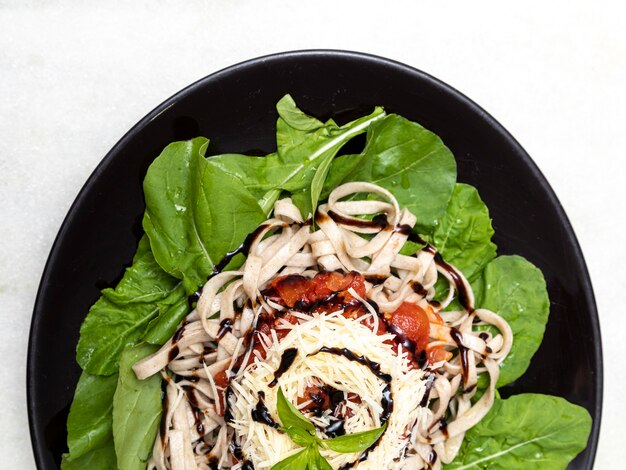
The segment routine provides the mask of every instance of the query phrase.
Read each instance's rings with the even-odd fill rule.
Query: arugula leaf
[[[116,466],[116,461],[112,430],[112,405],[113,397],[117,384],[117,374],[106,377],[91,375],[83,371],[76,388],[67,423],[68,436],[67,440],[69,451],[63,455],[61,466],[62,470],[68,470],[88,468],[107,470]]]
[[[162,345],[169,340],[178,328],[182,320],[186,317],[190,310],[186,296],[182,296],[176,303],[172,305],[150,323],[147,332],[143,338],[143,340],[151,344]]]
[[[446,211],[440,222],[436,227],[430,239],[445,260],[461,270],[467,279],[471,280],[480,273],[487,264],[496,257],[496,245],[491,241],[494,231],[492,227],[488,209],[481,199],[475,187],[466,184],[456,183]]]
[[[308,449],[304,449],[299,452],[277,463],[271,467],[271,470],[286,470],[301,469],[303,470],[307,468],[309,460]]]
[[[186,292],[190,293],[206,281],[214,266],[225,253],[239,245],[249,233],[266,218],[254,197],[241,185],[238,179],[226,173],[213,164],[208,163],[204,156],[208,143],[207,139],[200,137],[188,141],[169,144],[149,168],[144,183],[146,210],[143,221],[143,227],[149,237],[154,256],[163,269],[178,279],[182,279]]]
[[[287,93],[276,105],[277,111],[283,122],[293,129],[303,131],[314,131],[325,125],[322,122],[315,118],[308,115],[299,109],[291,96]]]
[[[366,431],[340,436],[330,439],[326,439],[322,441],[322,445],[336,452],[345,453],[361,452],[373,445],[385,431],[387,426],[387,422],[384,425],[378,428]]]
[[[138,380],[132,368],[135,363],[158,350],[158,347],[142,343],[123,352],[120,361],[119,376],[117,386],[113,399],[113,435],[117,460],[117,467],[121,470],[144,470],[147,462],[152,452],[153,444],[158,431],[162,411],[161,390],[161,376],[157,374],[145,380]]]
[[[281,387],[279,387],[277,394],[277,411],[283,427],[287,429],[291,427],[300,429],[314,433],[315,429],[313,424],[290,402],[285,397]]]
[[[350,173],[342,182],[353,181],[367,181],[384,187],[396,197],[401,207],[406,207],[417,216],[416,228],[421,233],[430,233],[444,214],[453,190],[456,178],[456,163],[452,154],[438,136],[419,125],[395,114],[391,114],[369,126],[365,149],[357,158],[357,162]],[[337,165],[346,166],[345,160],[338,160],[330,166],[333,174]]]
[[[96,447],[91,451],[79,457],[74,458],[66,454],[63,455],[61,465],[61,470],[82,470],[86,469],[93,470],[110,470],[116,468],[116,457],[112,439],[112,438],[105,443],[107,444],[100,447]]]
[[[545,470],[558,470],[565,469],[569,461],[585,448],[591,426],[591,418],[585,409],[558,397],[535,394],[522,394],[503,400],[496,400],[491,410],[479,423],[467,432],[458,455],[453,462],[444,466],[445,470],[459,470],[485,468],[492,470],[505,470],[536,467]]]
[[[549,300],[545,282],[542,272],[531,263],[520,256],[500,256],[488,264],[483,273],[483,290],[481,307],[489,309],[497,313],[505,319],[510,325],[514,335],[514,339],[511,351],[501,365],[497,387],[505,385],[520,377],[527,369],[531,359],[538,348],[542,340],[549,313]]]
[[[209,157],[208,161],[230,175],[239,179],[244,186],[255,196],[267,214],[271,208],[270,202],[274,202],[282,190],[289,191],[305,218],[316,206],[332,161],[343,145],[356,136],[365,132],[372,123],[383,118],[385,114],[383,108],[376,108],[373,113],[339,127],[331,120],[325,123],[307,115],[297,108],[292,98],[287,94],[277,105],[279,116],[277,123],[277,152],[264,157],[250,157],[243,155],[222,155]]]
[[[77,361],[87,373],[99,375],[108,375],[116,373],[120,354],[127,347],[136,344],[144,335],[150,322],[186,296],[181,282],[164,272],[153,257],[147,237],[143,237],[140,241],[132,265],[128,268],[115,289],[106,289],[102,291],[102,296],[91,308],[80,329],[80,337],[77,348]]]

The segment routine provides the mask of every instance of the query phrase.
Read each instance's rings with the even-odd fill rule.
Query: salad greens
[[[143,343],[123,352],[120,360],[119,377],[113,400],[113,434],[118,468],[129,469],[145,470],[147,462],[152,453],[153,444],[156,437],[162,413],[161,380],[159,373],[145,380],[138,380],[132,368],[133,364],[156,351],[158,347]]]
[[[442,256],[456,267],[461,270],[468,280],[473,280],[496,255],[496,246],[491,240],[494,233],[489,215],[488,209],[479,196],[476,188],[466,184],[456,183],[445,213],[432,233],[431,243],[437,247]]]
[[[208,142],[205,138],[199,137],[189,141],[170,144],[150,167],[144,181],[144,191],[146,202],[146,209],[142,225],[149,238],[154,257],[160,266],[171,275],[182,280],[187,293],[192,293],[203,283],[224,254],[229,250],[239,245],[246,236],[267,218],[253,196],[238,184],[236,179],[208,162],[204,157]]]
[[[500,256],[488,264],[485,268],[482,275],[482,299],[480,306],[499,313],[509,324],[514,334],[514,341],[511,350],[501,365],[498,386],[503,386],[517,379],[525,372],[529,365],[532,357],[538,348],[542,340],[549,313],[549,301],[545,281],[541,271],[521,256]]]
[[[118,375],[102,376],[91,375],[84,371],[80,378],[76,388],[67,423],[69,453],[63,455],[62,468],[70,470],[80,470],[87,468],[98,470],[106,470],[116,467],[116,456],[113,441],[112,420],[113,398],[118,383]]]
[[[102,290],[102,296],[91,308],[81,327],[79,343],[77,349],[77,361],[87,373],[101,375],[109,375],[117,372],[119,357],[124,349],[133,345],[140,341],[153,321],[165,315],[183,299],[186,299],[185,292],[180,281],[166,273],[155,260],[147,237],[143,237],[140,241],[133,263],[127,270],[116,288]]]
[[[332,120],[323,122],[303,113],[288,94],[278,102],[277,151],[262,158],[235,154],[207,156],[208,139],[201,137],[168,145],[150,167],[144,181],[146,209],[142,224],[146,234],[140,241],[134,259],[115,288],[103,290],[100,299],[91,307],[83,324],[76,357],[83,370],[68,417],[68,453],[63,455],[62,469],[142,469],[151,452],[161,413],[160,376],[139,382],[129,366],[169,339],[189,310],[187,296],[199,289],[224,254],[240,245],[247,234],[266,219],[278,197],[290,196],[306,217],[339,184],[350,181],[367,181],[383,186],[418,217],[415,231],[438,249],[444,258],[463,272],[474,288],[477,306],[496,310],[510,325],[514,334],[514,347],[502,366],[498,387],[514,381],[525,372],[542,339],[549,311],[549,301],[542,272],[520,256],[497,256],[488,209],[472,186],[456,182],[456,163],[451,152],[436,135],[416,123],[377,107],[371,114],[340,126]],[[467,433],[457,459],[445,468],[526,468],[532,464],[551,469],[565,468],[568,462],[585,447],[590,430],[590,417],[583,408],[556,397],[528,394],[497,401],[485,419]],[[284,430],[304,449],[275,465],[274,469],[293,468],[330,469],[318,448],[354,453],[377,439],[380,429],[323,441],[316,437],[311,423],[282,397],[278,411]],[[365,133],[365,148],[357,155],[340,155],[344,144]],[[402,253],[415,252],[421,246],[407,242]],[[230,263],[231,269],[244,262],[241,254]]]
[[[458,470],[484,468],[495,470],[509,470],[513,468],[526,468],[534,463],[544,470],[556,470],[565,468],[571,459],[584,449],[587,440],[580,438],[589,435],[591,427],[591,417],[584,408],[574,405],[559,397],[535,394],[522,394],[503,400],[497,398],[490,411],[478,424],[467,432],[459,453],[453,462],[445,466],[445,470]]]

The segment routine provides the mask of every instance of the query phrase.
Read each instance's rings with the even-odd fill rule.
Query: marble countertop
[[[417,0],[382,3],[368,0],[336,2],[325,0],[315,2],[227,0],[151,1],[78,2],[54,0],[0,0],[0,338],[0,355],[5,365],[5,383],[0,390],[0,454],[3,468],[22,469],[34,467],[27,422],[25,386],[26,348],[34,298],[46,259],[62,220],[82,185],[104,155],[128,129],[156,105],[186,85],[214,71],[246,59],[278,51],[313,48],[358,50],[392,58],[426,71],[465,93],[496,117],[524,146],[552,185],[571,219],[589,266],[601,318],[605,363],[604,412],[596,468],[620,469],[626,459],[626,406],[619,393],[626,389],[626,343],[623,339],[626,323],[620,296],[626,286],[625,204],[626,144],[626,34],[618,0],[593,4],[583,1],[477,2],[425,2]]]

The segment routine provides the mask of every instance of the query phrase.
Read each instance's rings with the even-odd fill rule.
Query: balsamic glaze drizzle
[[[387,218],[385,214],[379,214],[373,217],[372,220],[360,219],[354,219],[346,217],[331,210],[329,210],[328,215],[332,220],[339,224],[355,227],[362,228],[376,228],[382,230],[389,229],[389,224]]]
[[[462,372],[463,381],[464,385],[467,385],[469,365],[468,351],[467,347],[463,345],[461,333],[455,328],[451,328],[450,335],[454,341],[457,345],[459,352],[461,362]]]
[[[445,262],[439,253],[435,253],[434,256],[435,263],[442,268],[446,270],[452,279],[458,294],[459,301],[464,309],[470,313],[474,312],[474,306],[470,302],[470,297],[465,285],[461,277],[455,268]]]
[[[217,341],[221,340],[225,334],[231,332],[232,330],[232,320],[229,318],[228,318],[221,320],[218,332],[216,338]]]
[[[274,373],[274,379],[269,383],[269,387],[274,387],[278,383],[278,379],[290,368],[294,361],[297,355],[297,348],[289,348],[284,351],[281,357],[281,360],[278,369]]]
[[[431,373],[426,381],[425,390],[424,394],[420,403],[421,408],[422,407],[426,407],[428,403],[430,396],[430,394],[434,384],[434,382],[436,378],[435,374]]]
[[[258,393],[258,401],[256,406],[251,412],[251,416],[254,421],[261,423],[274,428],[280,428],[279,424],[275,422],[270,413],[267,407],[264,402],[265,396],[264,392],[260,391]]]
[[[388,384],[391,382],[391,375],[385,373],[380,370],[380,364],[377,363],[364,356],[359,356],[346,348],[342,348],[328,347],[324,346],[315,353],[308,354],[309,356],[324,352],[327,353],[343,356],[351,361],[356,362],[369,368],[374,375]]]

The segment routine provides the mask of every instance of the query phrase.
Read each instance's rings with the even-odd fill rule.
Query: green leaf
[[[87,469],[92,470],[110,470],[116,468],[116,456],[112,438],[106,443],[108,444],[95,448],[91,451],[79,457],[74,458],[67,454],[63,454],[62,458],[61,467],[62,470],[83,470]]]
[[[281,430],[287,433],[290,437],[292,441],[300,446],[305,447],[312,445],[317,445],[320,440],[314,432],[307,431],[301,428],[296,427],[292,426],[282,427]]]
[[[445,213],[436,227],[431,238],[432,242],[445,260],[461,270],[467,279],[471,280],[480,273],[489,262],[496,257],[496,245],[490,241],[495,231],[492,227],[488,209],[481,199],[476,189],[469,185],[457,183],[455,187]]]
[[[536,468],[543,470],[564,470],[570,461],[585,448],[591,427],[591,418],[584,408],[572,404],[561,398],[535,394],[522,394],[503,400],[496,400],[492,408],[485,418],[467,432],[459,453],[453,462],[444,466],[446,470],[484,469],[501,470]]]
[[[177,329],[182,320],[186,317],[189,312],[189,305],[186,296],[183,296],[174,304],[170,306],[160,315],[149,324],[147,332],[143,338],[143,340],[151,344],[162,345],[170,339]]]
[[[306,469],[308,465],[309,460],[308,449],[303,449],[303,450],[277,463],[271,467],[271,470],[285,470]]]
[[[367,181],[384,187],[396,197],[401,207],[407,207],[417,218],[416,228],[422,233],[431,233],[444,214],[453,190],[456,178],[456,163],[452,154],[438,136],[419,125],[395,114],[391,114],[371,125],[368,131],[366,147],[359,157],[353,171],[342,181]],[[331,166],[331,174],[335,171]]]
[[[374,444],[387,428],[387,422],[384,425],[378,428],[366,431],[341,436],[330,439],[323,440],[322,445],[336,452],[343,453],[347,453],[360,452],[365,450]]]
[[[491,310],[503,317],[510,325],[514,336],[512,348],[509,354],[501,364],[499,380],[496,386],[502,386],[513,381],[522,375],[528,367],[531,359],[542,341],[549,312],[549,300],[545,282],[542,272],[531,263],[519,256],[500,256],[487,265],[483,273],[483,290],[481,307]]]
[[[80,338],[77,348],[77,360],[81,367],[90,374],[109,375],[116,372],[120,354],[126,348],[139,342],[146,332],[149,324],[162,313],[185,297],[185,292],[180,282],[168,274],[159,266],[151,252],[146,236],[140,240],[132,265],[127,270],[115,289],[104,289],[102,296],[91,308],[80,329]]]
[[[305,217],[316,207],[332,161],[339,150],[352,138],[365,132],[372,123],[382,118],[385,114],[383,108],[376,108],[373,113],[341,126],[337,126],[332,120],[324,123],[308,116],[298,109],[291,97],[287,95],[276,105],[280,116],[277,122],[277,152],[261,158],[230,154],[210,157],[208,161],[230,175],[239,179],[241,182],[260,203],[267,213],[270,208],[269,201],[277,196],[276,190],[285,190],[292,193],[292,197]]]
[[[67,440],[69,452],[64,454],[61,466],[63,470],[90,468],[107,470],[115,467],[116,463],[112,431],[112,404],[118,377],[114,375],[107,377],[96,376],[83,372],[80,378],[76,388],[67,423],[68,436]]]
[[[315,429],[313,424],[290,402],[285,397],[281,387],[279,387],[277,394],[277,409],[278,415],[284,428],[288,428],[292,427],[315,433]]]
[[[143,227],[149,237],[153,253],[160,266],[174,277],[182,279],[187,293],[195,291],[198,286],[204,283],[214,267],[226,253],[241,244],[245,237],[266,218],[257,201],[240,183],[238,179],[226,173],[203,157],[208,143],[207,139],[201,137],[188,141],[169,144],[149,168],[144,183],[146,210],[143,221]]]
[[[332,467],[326,459],[322,456],[317,447],[312,447],[308,449],[309,453],[309,468],[312,470],[333,470]]]
[[[281,119],[288,125],[296,130],[307,131],[313,131],[325,125],[320,121],[306,114],[299,109],[291,96],[287,94],[277,103],[276,108]]]
[[[125,350],[121,356],[118,383],[113,399],[113,433],[118,470],[145,470],[147,461],[151,455],[155,438],[157,434],[162,411],[161,384],[161,376],[157,374],[145,380],[138,380],[132,368],[135,363],[158,350],[158,347],[143,343],[132,348]]]

